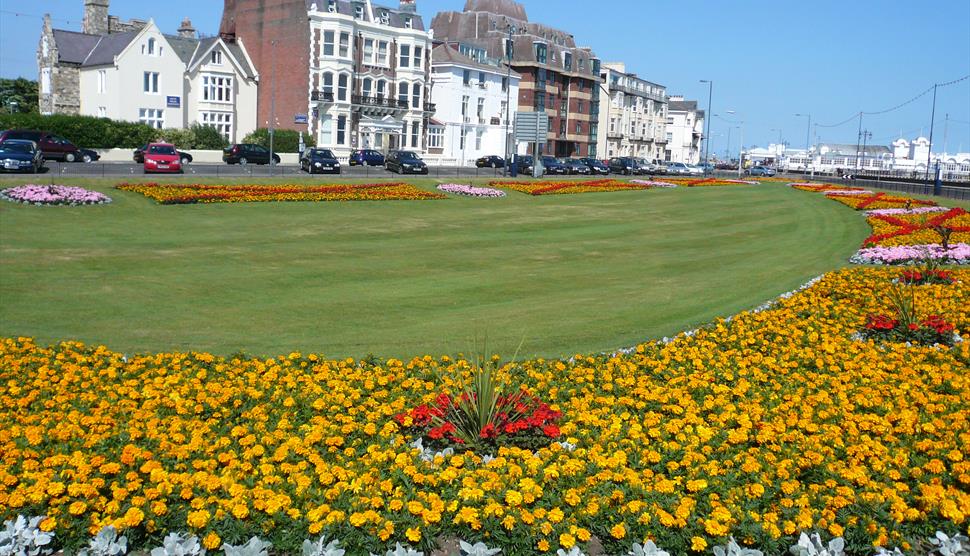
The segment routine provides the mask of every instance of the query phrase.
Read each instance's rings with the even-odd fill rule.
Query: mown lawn
[[[640,191],[535,197],[513,192],[499,200],[450,198],[442,201],[185,205],[161,206],[136,194],[113,190],[114,180],[64,179],[60,183],[86,186],[108,193],[116,202],[101,207],[29,207],[0,202],[0,336],[33,336],[44,342],[74,338],[128,352],[185,350],[272,355],[298,350],[340,357],[374,354],[388,358],[478,350],[486,336],[489,351],[511,356],[522,342],[521,356],[550,356],[613,349],[673,333],[756,305],[846,261],[869,232],[863,216],[823,197],[772,185]],[[433,188],[436,180],[417,180],[422,187]]]

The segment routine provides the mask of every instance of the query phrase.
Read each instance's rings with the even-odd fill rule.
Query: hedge
[[[62,115],[54,115],[46,116],[34,113],[28,114],[0,114],[0,129],[29,129],[46,131],[65,138],[81,148],[136,148],[156,139],[160,131],[145,124],[112,120],[88,116]]]
[[[274,141],[273,148],[274,152],[285,153],[299,153],[299,132],[294,130],[282,129],[276,129],[274,132]],[[260,145],[269,148],[269,133],[267,128],[259,128],[246,136],[241,142]],[[315,146],[315,142],[311,134],[304,133],[304,142],[306,147],[311,147]]]

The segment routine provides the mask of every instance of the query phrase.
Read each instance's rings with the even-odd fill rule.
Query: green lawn
[[[136,194],[113,190],[113,180],[58,180],[111,194],[115,203],[96,207],[27,207],[0,201],[0,335],[29,335],[45,342],[74,338],[123,351],[196,350],[273,355],[298,350],[337,356],[405,356],[468,352],[487,335],[489,351],[509,356],[524,341],[520,356],[552,356],[611,349],[662,336],[759,304],[823,272],[842,266],[869,232],[862,215],[817,195],[772,185],[641,191],[534,197],[512,192],[500,201],[452,198],[443,201],[247,204],[161,206]],[[434,180],[416,182],[431,189]]]

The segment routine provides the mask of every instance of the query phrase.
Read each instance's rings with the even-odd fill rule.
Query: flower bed
[[[899,281],[904,284],[911,285],[940,284],[953,284],[956,280],[952,272],[940,269],[907,269],[902,272]]]
[[[941,264],[962,265],[970,264],[970,244],[964,243],[957,243],[944,250],[941,245],[937,244],[882,246],[863,248],[850,258],[850,262],[855,264],[900,265],[931,259]]]
[[[896,196],[885,193],[879,193],[871,195],[841,195],[826,193],[827,197],[837,201],[857,210],[866,210],[892,208],[909,208],[921,206],[934,206],[938,203],[931,201],[920,200],[902,196]]]
[[[845,191],[862,191],[864,188],[831,184],[801,183],[790,183],[789,186],[795,189],[812,192],[816,192]]]
[[[500,190],[484,187],[478,187],[462,184],[438,184],[437,189],[444,192],[464,196],[486,198],[506,197],[506,193]]]
[[[573,194],[595,192],[606,192],[628,190],[643,190],[653,188],[648,185],[612,179],[600,179],[602,180],[578,181],[491,181],[489,185],[504,189],[508,189],[536,196],[555,194]]]
[[[297,185],[214,185],[192,184],[126,184],[116,186],[121,190],[139,193],[166,205],[177,204],[255,202],[315,201],[412,200],[443,199],[445,195],[427,191],[406,183],[385,183],[307,186]]]
[[[644,185],[649,186],[655,188],[675,188],[679,187],[677,184],[664,181],[644,180],[632,179],[629,183],[640,185]]]
[[[55,185],[42,185],[28,184],[5,189],[0,192],[0,198],[12,202],[41,206],[67,205],[71,206],[105,204],[111,202],[111,198],[99,192],[89,190],[79,187]]]
[[[447,357],[356,361],[296,353],[272,358],[220,357],[202,353],[122,354],[69,341],[45,348],[26,338],[0,339],[0,518],[43,514],[58,543],[79,547],[105,525],[113,524],[132,541],[156,547],[167,531],[193,532],[211,549],[260,535],[280,553],[298,553],[303,538],[323,534],[339,538],[349,553],[381,552],[395,541],[425,548],[442,535],[484,541],[509,553],[532,554],[586,545],[595,534],[609,554],[627,553],[632,542],[650,538],[671,554],[695,554],[734,537],[771,555],[785,553],[804,530],[845,537],[847,554],[872,555],[872,544],[909,548],[932,532],[964,529],[970,504],[970,462],[963,447],[970,432],[970,385],[964,369],[970,356],[970,341],[952,348],[855,341],[853,334],[865,327],[868,315],[891,311],[880,293],[900,275],[896,269],[857,268],[827,274],[811,286],[759,312],[746,312],[663,342],[643,343],[627,353],[577,356],[566,360],[537,359],[499,366],[497,380],[538,393],[555,413],[561,438],[531,450],[501,446],[492,454],[459,451],[426,459],[411,445],[421,433],[404,428],[395,416],[436,400],[443,393],[460,396],[473,365]],[[969,270],[956,270],[957,285],[920,285],[919,314],[938,315],[966,337],[970,327]]]
[[[878,214],[867,218],[874,233],[864,241],[864,247],[883,246],[916,245],[942,242],[941,231],[948,232],[948,241],[956,243],[961,242],[970,242],[970,213],[961,208],[952,208],[943,213],[890,215]]]
[[[904,215],[927,214],[939,212],[945,212],[949,210],[949,207],[933,206],[926,207],[920,207],[907,209],[905,208],[900,208],[878,209],[866,211],[866,216],[893,216]]]
[[[668,181],[687,187],[700,187],[721,186],[744,185],[759,185],[757,181],[731,179],[711,178],[664,178]]]
[[[861,190],[834,190],[826,191],[826,196],[832,198],[840,196],[844,196],[865,195],[870,196],[876,194],[873,191],[860,189]]]

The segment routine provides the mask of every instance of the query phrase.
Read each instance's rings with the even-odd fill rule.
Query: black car
[[[134,150],[133,153],[133,159],[135,163],[144,164],[144,152],[147,147],[147,144]],[[183,151],[177,151],[182,165],[190,164],[193,160],[192,155]],[[89,162],[86,159],[85,162]]]
[[[542,156],[542,163],[545,169],[545,174],[567,175],[570,172],[567,166],[554,157],[550,156]]]
[[[428,167],[414,152],[410,151],[391,151],[385,158],[385,168],[389,171],[393,171],[402,174],[408,173],[419,174],[428,174]]]
[[[100,155],[97,151],[90,149],[83,149],[79,149],[80,159],[82,162],[89,163],[94,162],[100,159]]]
[[[640,173],[640,166],[634,158],[628,157],[615,157],[610,159],[609,170],[612,173],[627,175],[632,175]]]
[[[476,160],[475,164],[477,168],[482,168],[486,167],[493,168],[504,168],[505,164],[505,161],[501,156],[491,155],[482,157]]]
[[[23,172],[38,173],[43,166],[44,160],[42,153],[35,143],[29,140],[24,140],[13,139],[0,142],[0,171],[9,172]]]
[[[305,150],[300,159],[300,165],[302,170],[311,174],[316,173],[331,173],[340,174],[341,170],[339,162],[330,149],[314,148],[310,148]]]
[[[223,150],[223,160],[228,164],[236,164],[245,165],[249,163],[264,165],[270,163],[270,152],[268,148],[254,144],[235,144],[228,147]],[[280,158],[276,153],[272,153],[272,160],[274,164],[280,164]]]
[[[352,150],[349,160],[349,165],[352,166],[358,165],[365,166],[383,166],[385,163],[385,156],[376,150],[368,149]]]
[[[523,175],[531,175],[533,172],[534,160],[531,155],[516,155],[515,160],[516,173]]]
[[[607,175],[610,171],[609,167],[600,160],[593,158],[580,158],[579,161],[586,165],[589,169],[591,174]]]
[[[32,141],[41,152],[45,160],[54,160],[66,162],[75,162],[81,160],[80,150],[70,141],[62,137],[56,136],[48,132],[35,130],[14,129],[0,131],[0,142],[11,140],[23,140]]]
[[[569,158],[562,161],[562,163],[567,167],[569,174],[574,175],[580,174],[583,175],[590,175],[591,171],[589,167],[579,159],[573,158]]]

